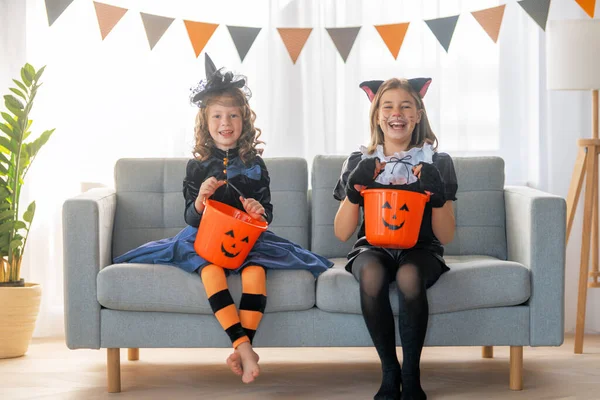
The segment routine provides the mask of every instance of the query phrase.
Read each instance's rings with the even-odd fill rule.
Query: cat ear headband
[[[427,92],[428,88],[432,82],[432,78],[414,78],[410,79],[407,79],[412,88],[423,98]],[[380,80],[374,80],[372,81],[366,81],[361,83],[359,87],[364,90],[368,97],[370,102],[372,102],[379,88],[384,81]]]
[[[251,99],[252,94],[250,90],[246,85],[247,79],[244,75],[236,75],[230,71],[226,71],[224,67],[217,70],[214,63],[205,52],[205,70],[206,78],[201,80],[198,84],[190,89],[190,102],[199,107],[205,107],[205,100],[208,95],[214,93],[223,92],[231,88],[236,88],[241,90],[245,95],[247,100]]]

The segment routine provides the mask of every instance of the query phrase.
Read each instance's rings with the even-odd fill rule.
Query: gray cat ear
[[[408,79],[408,81],[411,86],[420,96],[422,98],[424,97],[433,79],[429,78],[411,78],[413,79]]]
[[[370,102],[372,102],[375,95],[383,82],[382,80],[375,80],[373,81],[367,81],[363,82],[358,86],[366,93],[368,97]]]

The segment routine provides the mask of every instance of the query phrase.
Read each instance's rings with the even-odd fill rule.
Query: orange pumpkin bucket
[[[214,264],[227,269],[236,269],[240,267],[254,245],[259,236],[267,229],[269,223],[254,219],[244,212],[226,204],[213,200],[206,200],[205,207],[194,244],[195,252],[206,260]]]
[[[409,191],[393,189],[366,189],[361,192],[364,198],[365,229],[367,241],[372,245],[390,248],[411,248],[417,243],[425,207],[431,195]]]

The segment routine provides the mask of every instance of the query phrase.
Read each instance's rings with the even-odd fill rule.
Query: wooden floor
[[[245,385],[225,367],[224,360],[229,353],[228,349],[140,349],[140,361],[127,361],[127,350],[121,350],[122,394],[106,394],[106,350],[68,350],[61,339],[49,340],[34,340],[26,356],[20,358],[0,361],[0,400],[42,399],[297,399],[371,399],[378,387],[380,376],[377,356],[372,348],[257,349],[261,357],[262,374],[254,384]],[[584,355],[573,355],[573,338],[568,336],[563,346],[556,348],[524,348],[524,391],[512,392],[508,387],[508,347],[494,347],[494,359],[481,359],[481,347],[463,348],[425,348],[422,361],[422,383],[430,399],[600,399],[600,335],[590,335],[585,338]]]

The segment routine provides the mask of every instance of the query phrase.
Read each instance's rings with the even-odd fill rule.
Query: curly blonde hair
[[[386,91],[394,89],[404,89],[414,98],[418,112],[421,112],[421,120],[416,125],[411,136],[411,140],[408,149],[421,146],[425,143],[430,143],[435,151],[438,145],[437,137],[432,130],[430,125],[422,98],[413,88],[407,79],[392,78],[381,84],[371,104],[370,113],[370,121],[371,135],[368,150],[369,154],[373,153],[378,145],[384,145],[384,134],[379,124],[379,110],[382,96]]]
[[[211,153],[211,148],[215,147],[214,141],[210,135],[208,127],[208,108],[214,104],[227,104],[227,106],[234,106],[240,108],[242,119],[242,132],[237,142],[238,148],[238,155],[244,163],[252,161],[256,155],[262,155],[263,149],[256,146],[266,143],[258,139],[261,134],[261,130],[254,126],[256,116],[255,112],[251,109],[244,93],[239,88],[226,88],[228,89],[213,93],[206,97],[203,101],[204,106],[200,108],[196,116],[195,125],[195,144],[193,150],[193,156],[201,161],[208,159]]]

